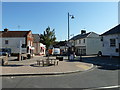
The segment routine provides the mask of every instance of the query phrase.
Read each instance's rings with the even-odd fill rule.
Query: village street
[[[120,20],[118,20],[120,15],[119,10],[120,12],[120,1],[112,2],[91,2],[87,1],[87,3],[79,2],[73,0],[74,2],[69,1],[61,2],[52,2],[48,0],[47,2],[33,2],[29,0],[29,2],[25,0],[19,0],[19,2],[14,1],[10,2],[4,1],[3,0],[0,2],[1,8],[1,19],[0,42],[0,63],[1,71],[0,78],[2,78],[2,86],[3,90],[7,88],[9,89],[28,88],[43,88],[41,89],[48,88],[79,88],[83,90],[104,90],[108,89],[113,90],[120,90],[119,74],[120,72]]]
[[[113,86],[118,86],[118,70],[107,70],[95,68],[96,69],[87,72],[83,72],[71,74],[58,75],[48,76],[27,76],[21,77],[23,76],[11,77],[3,77],[2,80],[2,87],[5,88],[94,88],[108,86],[106,87]]]
[[[101,87],[109,87],[116,88],[118,85],[118,72],[120,71],[118,67],[120,67],[120,65],[117,59],[118,58],[113,58],[111,59],[108,57],[98,57],[100,58],[93,56],[84,56],[86,57],[82,58],[82,62],[86,62],[93,63],[95,67],[87,71],[80,72],[68,74],[54,75],[47,75],[27,76],[14,76],[2,77],[2,84],[3,88],[89,88],[89,89]],[[105,61],[107,62],[105,64],[101,63],[101,60],[105,62]],[[109,64],[107,61],[106,60],[109,60]],[[79,62],[80,61],[75,61],[77,62]],[[113,61],[112,59],[113,59],[115,60]],[[74,61],[70,61],[73,62],[75,62]],[[118,66],[115,66],[116,65]]]

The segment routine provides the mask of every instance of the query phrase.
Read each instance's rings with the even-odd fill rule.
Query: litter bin
[[[4,60],[2,58],[2,66],[4,66]]]
[[[28,59],[31,59],[31,55],[29,53],[27,56]]]

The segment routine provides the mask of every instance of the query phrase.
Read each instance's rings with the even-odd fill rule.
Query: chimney
[[[6,28],[5,27],[4,32],[8,32],[8,29]]]
[[[81,30],[81,34],[86,34],[86,30]]]

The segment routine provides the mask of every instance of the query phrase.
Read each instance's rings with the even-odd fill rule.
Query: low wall
[[[0,66],[7,65],[8,65],[8,56],[0,56]]]

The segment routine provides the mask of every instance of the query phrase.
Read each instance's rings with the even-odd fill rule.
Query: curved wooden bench
[[[39,65],[39,67],[42,63],[42,66],[53,64],[55,66],[56,64],[57,66],[59,61],[55,59],[49,59],[49,61],[45,60],[37,60],[37,65]]]

